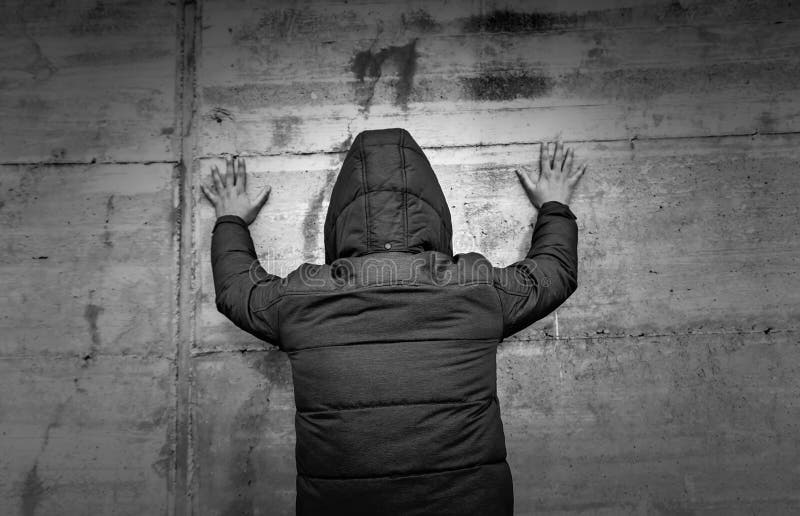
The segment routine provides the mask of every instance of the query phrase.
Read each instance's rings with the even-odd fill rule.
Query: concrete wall
[[[428,153],[452,207],[456,252],[480,251],[501,266],[523,255],[535,215],[517,182],[513,169],[535,167],[540,140],[563,136],[590,165],[572,204],[580,230],[580,289],[559,311],[503,343],[498,352],[499,395],[514,479],[517,514],[787,514],[800,512],[800,238],[800,5],[784,0],[389,1],[129,0],[5,0],[0,8],[0,286],[0,514],[109,514],[288,515],[294,512],[294,410],[290,368],[286,356],[242,332],[216,312],[208,253],[214,214],[197,187],[226,153],[247,156],[251,187],[273,184],[273,196],[251,230],[264,266],[281,275],[305,261],[323,261],[322,229],[329,191],[350,141],[362,129],[405,126]]]

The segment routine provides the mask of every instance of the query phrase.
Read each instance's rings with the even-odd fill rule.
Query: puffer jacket
[[[495,267],[480,253],[453,254],[451,217],[445,197],[425,154],[405,129],[393,128],[360,132],[349,149],[332,192],[325,225],[325,264],[305,263],[284,278],[266,272],[258,262],[246,223],[237,216],[224,215],[216,220],[211,249],[217,308],[240,328],[288,353],[291,365],[296,405],[296,511],[298,515],[459,515],[512,515],[514,496],[496,387],[496,348],[502,340],[548,314],[564,302],[577,288],[577,225],[568,205],[550,201],[541,206],[527,257],[506,267]]]

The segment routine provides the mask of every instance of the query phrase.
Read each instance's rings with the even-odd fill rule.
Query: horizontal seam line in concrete
[[[787,131],[765,132],[758,131],[743,133],[724,133],[705,135],[642,137],[635,135],[629,138],[592,139],[580,140],[564,139],[563,142],[574,143],[610,143],[619,142],[642,141],[681,140],[722,138],[757,136],[799,135],[800,131]],[[518,141],[499,143],[481,143],[457,145],[424,146],[422,150],[435,149],[479,148],[486,147],[502,147],[516,145],[528,145],[541,144],[540,140]],[[302,156],[340,154],[347,154],[347,150],[329,151],[289,152],[265,153],[236,154],[240,157]],[[205,154],[194,158],[195,160],[216,159],[226,156],[227,154]]]
[[[662,333],[618,334],[608,334],[600,333],[590,336],[580,335],[564,337],[535,338],[519,339],[506,339],[502,343],[527,342],[560,341],[587,340],[620,339],[640,339],[664,337],[669,337],[727,335],[747,335],[783,333],[791,334],[798,330],[792,328],[782,329],[769,328],[769,331],[763,330],[755,330],[741,331],[737,330],[727,331],[697,332]]]
[[[21,166],[26,165],[49,166],[66,166],[99,165],[142,165],[163,164],[176,165],[181,162],[178,160],[164,160],[142,161],[98,161],[93,161],[16,161],[0,162],[0,166]]]
[[[90,363],[99,358],[118,358],[143,360],[154,359],[166,360],[170,362],[174,362],[175,358],[166,354],[151,354],[153,355],[139,354],[107,353],[94,353],[90,359],[85,359],[86,353],[79,353],[69,354],[65,353],[41,354],[15,354],[8,354],[0,355],[0,361],[5,360],[45,358],[50,359],[84,361]],[[85,367],[91,367],[89,364]]]
[[[498,35],[555,35],[590,32],[605,32],[610,33],[617,32],[677,29],[693,29],[701,26],[709,30],[739,26],[750,26],[767,28],[776,25],[775,21],[762,20],[756,21],[743,19],[707,24],[678,23],[674,24],[659,24],[656,20],[653,24],[622,25],[606,27],[600,25],[585,27],[555,27],[548,29],[510,30],[484,30],[443,34],[432,34],[431,37],[443,39]],[[239,46],[246,48],[261,46],[265,42],[279,41],[281,38],[268,37],[259,40],[254,43],[244,43]],[[360,41],[364,38],[338,38],[319,41],[320,44],[345,43],[352,41]],[[790,24],[800,20],[792,17],[779,19],[781,24]],[[223,47],[226,45],[217,45],[208,47],[214,49]]]
[[[512,340],[508,339],[503,340],[499,346],[501,347],[505,344],[540,342],[593,340],[616,339],[641,339],[663,337],[671,337],[717,335],[745,335],[786,333],[787,334],[797,333],[797,329],[770,329],[768,333],[763,330],[743,331],[703,332],[666,333],[614,335],[598,334],[595,336],[580,336],[539,338],[517,339]],[[227,354],[263,352],[283,352],[276,346],[268,344],[265,347],[206,350],[192,352],[192,358],[196,358],[218,354]]]

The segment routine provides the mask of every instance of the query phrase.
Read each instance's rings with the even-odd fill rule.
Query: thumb
[[[524,172],[519,170],[515,170],[518,177],[524,188],[529,191],[534,189],[535,185],[529,176]]]
[[[268,185],[262,189],[258,196],[256,200],[255,206],[259,209],[265,204],[268,199],[271,192],[271,186]]]

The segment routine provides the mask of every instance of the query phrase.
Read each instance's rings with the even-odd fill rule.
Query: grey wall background
[[[796,2],[761,0],[384,1],[134,0],[4,0],[0,9],[0,291],[0,514],[203,514],[290,515],[294,510],[294,404],[287,357],[236,328],[216,312],[208,253],[214,214],[197,187],[226,153],[246,156],[253,189],[273,184],[272,197],[252,230],[263,265],[283,275],[304,261],[323,261],[322,228],[330,189],[350,141],[363,128],[406,127],[429,155],[452,207],[456,252],[479,251],[501,265],[523,256],[536,215],[517,183],[514,169],[536,167],[540,141],[563,137],[590,166],[572,203],[580,229],[580,287],[559,311],[502,344],[498,352],[499,394],[514,478],[517,514],[788,514],[800,512],[800,359],[798,346],[800,226],[800,8]]]

